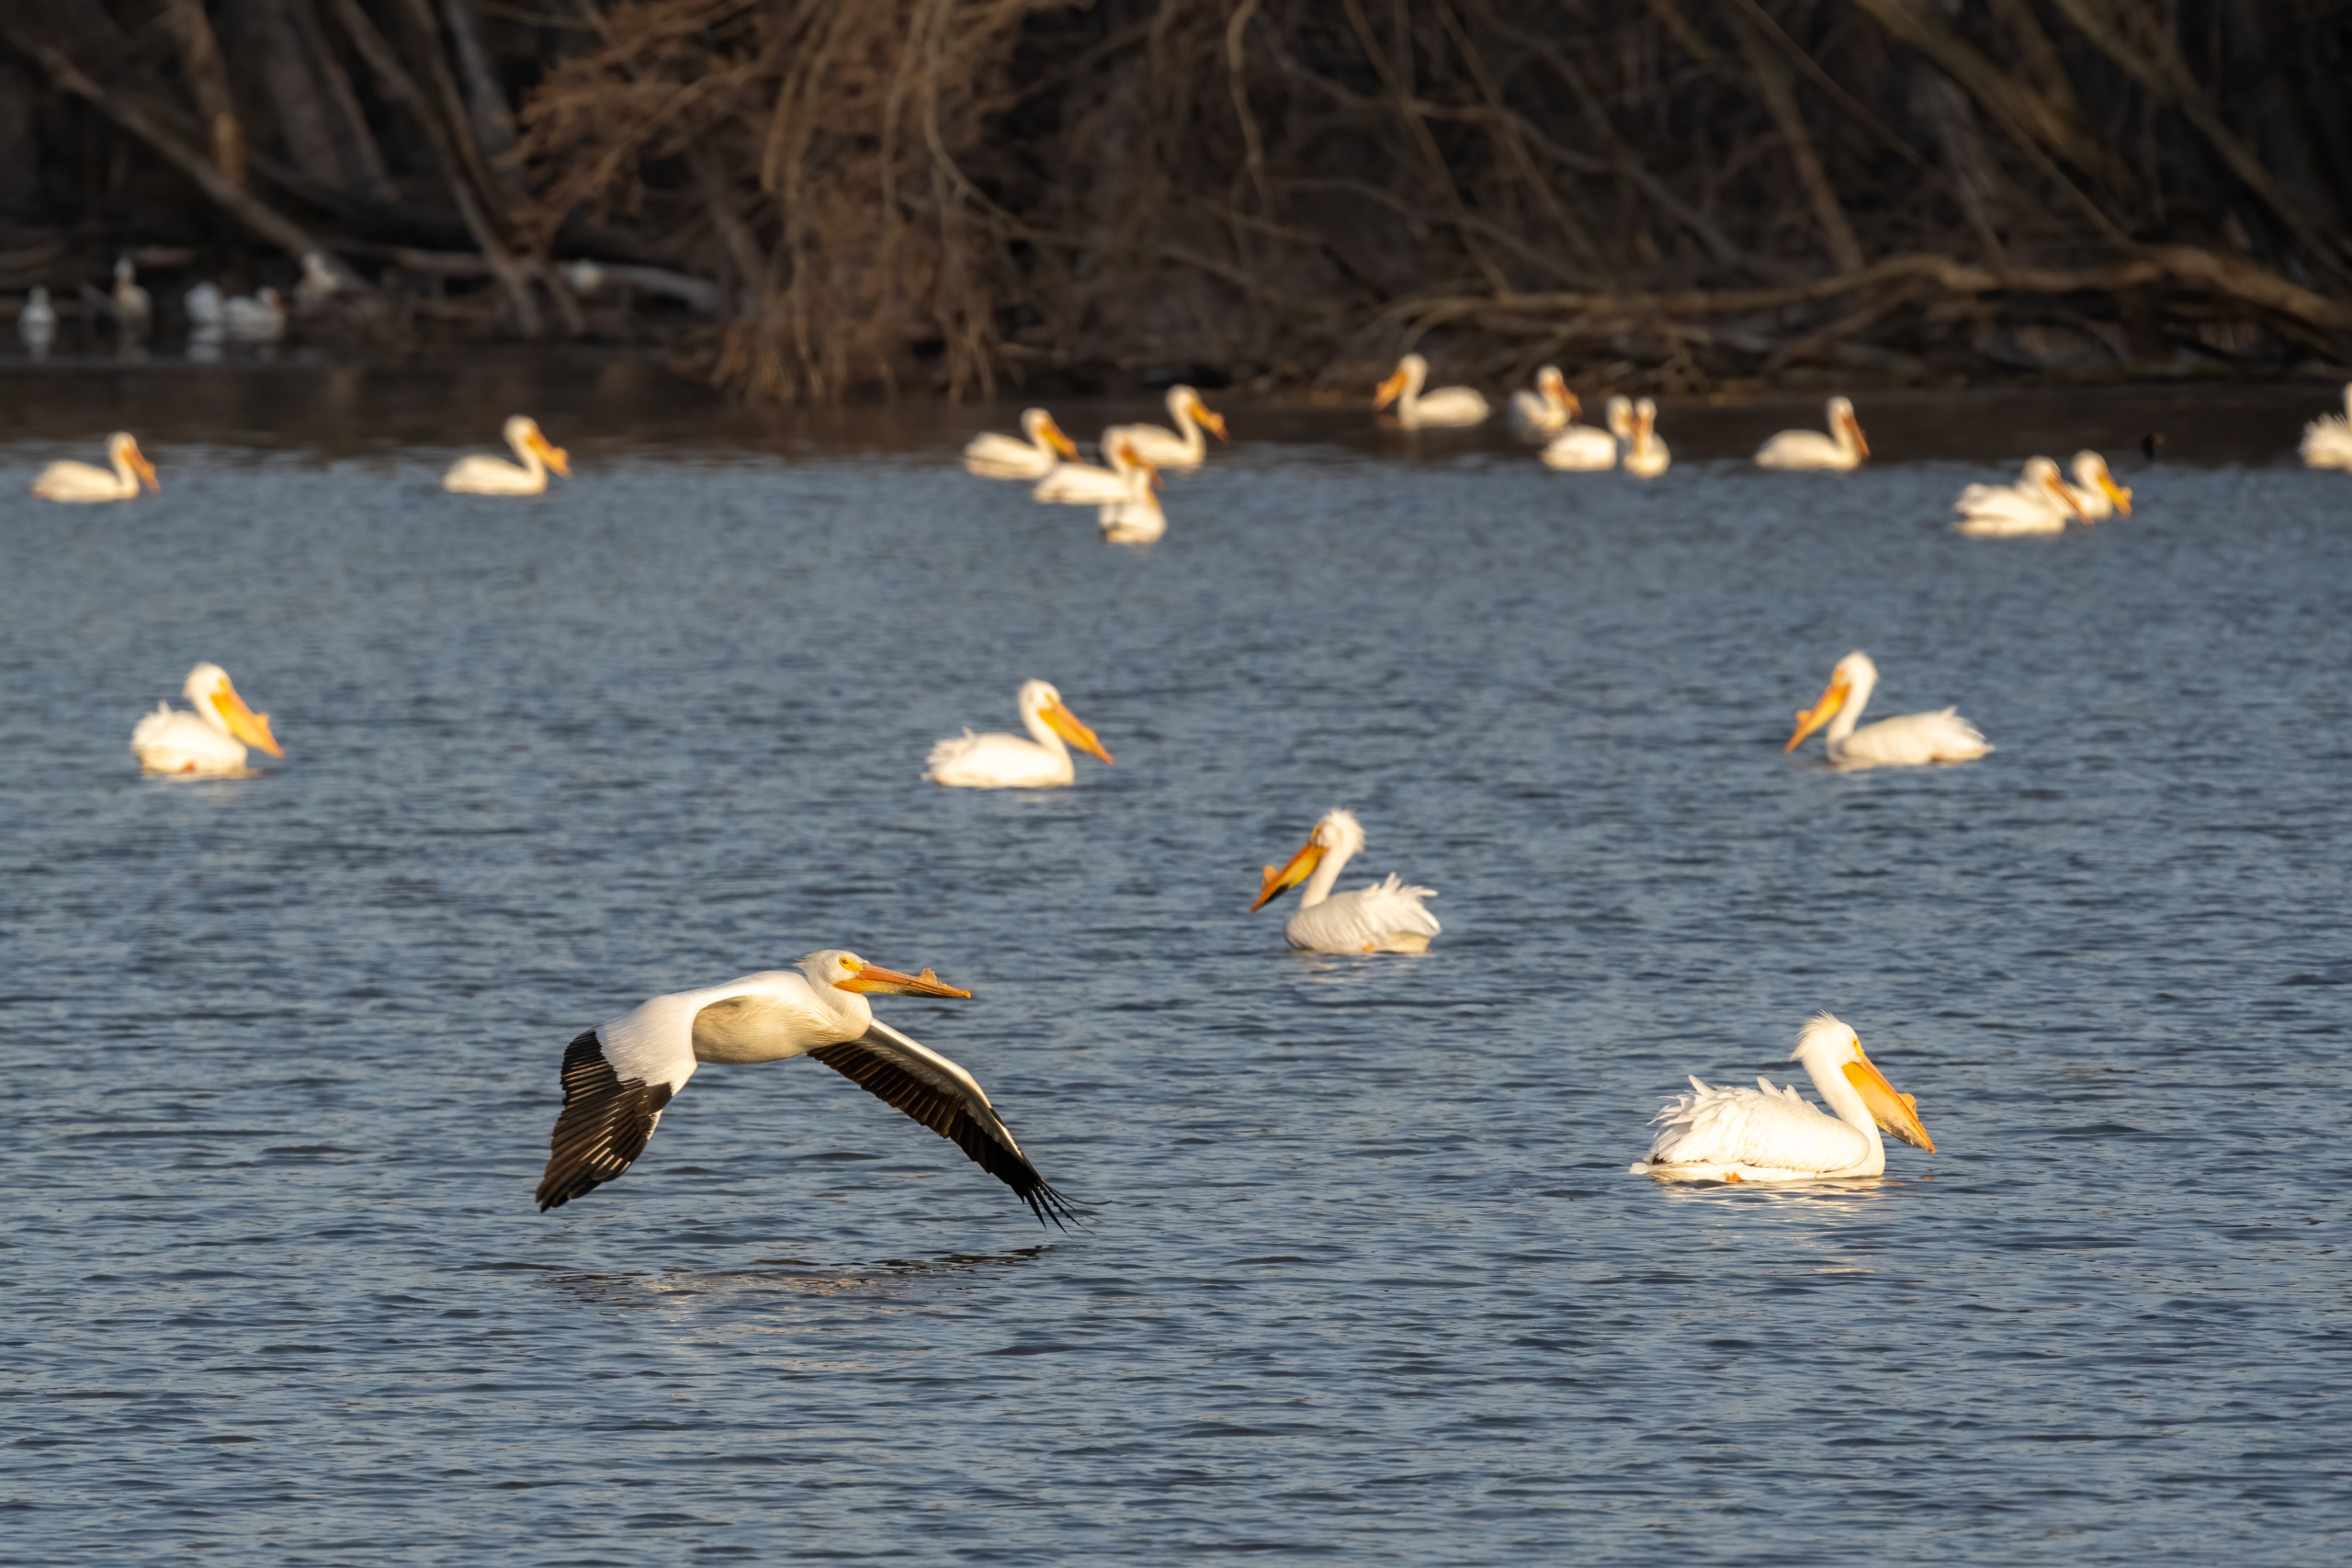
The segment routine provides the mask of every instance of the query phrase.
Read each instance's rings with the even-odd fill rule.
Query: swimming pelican
[[[30,357],[37,359],[45,357],[52,345],[56,333],[57,318],[46,287],[35,286],[29,289],[17,319],[17,330]]]
[[[127,339],[143,339],[148,333],[152,321],[152,301],[148,291],[135,281],[135,265],[130,255],[123,255],[115,264],[112,297],[115,317],[120,335]]]
[[[1562,471],[1589,472],[1611,469],[1618,460],[1619,438],[1614,422],[1623,398],[1611,399],[1608,416],[1613,421],[1609,430],[1574,423],[1582,407],[1573,392],[1562,388],[1567,406],[1562,424],[1539,453],[1540,460],[1549,468]]]
[[[256,747],[279,759],[285,754],[270,732],[268,716],[254,713],[237,693],[225,671],[209,661],[193,667],[182,690],[195,711],[174,710],[165,703],[139,720],[130,741],[143,771],[157,773],[238,774],[244,773],[248,746]]]
[[[1395,401],[1396,422],[1405,428],[1452,428],[1474,426],[1485,422],[1490,411],[1487,399],[1476,390],[1464,387],[1451,387],[1422,394],[1429,367],[1424,357],[1416,353],[1405,355],[1391,376],[1377,387],[1374,408],[1376,412]]]
[[[1849,399],[1835,396],[1826,402],[1827,434],[1808,431],[1786,431],[1777,434],[1756,453],[1755,462],[1763,467],[1785,469],[1851,469],[1869,457],[1869,449]]]
[[[283,338],[288,316],[278,291],[272,288],[261,288],[254,296],[230,298],[223,303],[221,320],[230,342],[258,344],[276,343]]]
[[[575,1037],[567,1048],[560,1075],[565,1098],[551,1136],[551,1154],[535,1199],[544,1213],[622,1175],[642,1153],[665,1107],[703,1062],[758,1063],[808,1055],[956,1145],[981,1168],[1011,1187],[1042,1222],[1077,1217],[1068,1202],[1034,1168],[975,1078],[957,1065],[875,1018],[863,992],[967,998],[971,993],[940,982],[929,968],[913,976],[881,968],[842,950],[825,950],[807,955],[797,969],[760,972],[715,987],[656,997],[621,1017]]]
[[[1537,372],[1534,390],[1518,389],[1510,395],[1507,407],[1513,431],[1521,440],[1532,443],[1549,442],[1568,427],[1579,411],[1579,404],[1556,366],[1545,365]]]
[[[548,468],[569,479],[568,453],[550,445],[532,418],[516,414],[504,423],[503,437],[521,460],[520,466],[492,457],[474,455],[460,459],[444,475],[443,487],[447,491],[478,494],[537,494],[546,491]]]
[[[1657,409],[1653,399],[1644,398],[1634,404],[1623,467],[1637,478],[1649,479],[1663,473],[1670,463],[1670,454],[1666,444],[1655,434]]]
[[[2344,395],[2346,415],[2324,415],[2307,423],[2300,447],[2301,455],[2307,467],[2352,469],[2352,383],[2347,383]]]
[[[2074,502],[2076,514],[2085,523],[2103,520],[2120,512],[2126,516],[2132,513],[2132,491],[2117,484],[2102,455],[2087,449],[2077,452],[2069,463],[2075,482],[2064,487]]]
[[[1119,437],[1124,437],[1141,457],[1164,469],[1189,469],[1201,466],[1206,453],[1204,427],[1223,441],[1228,439],[1223,416],[1207,408],[1197,391],[1188,386],[1171,386],[1165,400],[1175,430],[1148,423],[1115,427]],[[1105,432],[1106,445],[1115,437]]]
[[[1033,408],[1023,412],[1020,419],[1026,441],[991,431],[976,436],[964,447],[963,459],[966,470],[978,477],[1007,479],[1041,478],[1050,473],[1061,460],[1078,461],[1079,450],[1046,409]]]
[[[926,778],[942,785],[986,788],[1065,786],[1075,783],[1075,769],[1065,741],[1073,742],[1109,765],[1114,761],[1092,731],[1064,705],[1058,692],[1050,682],[1032,679],[1020,687],[1016,705],[1030,739],[1001,732],[976,734],[967,728],[961,737],[939,739],[928,754]]]
[[[85,502],[127,500],[138,496],[142,480],[151,491],[160,491],[155,470],[129,433],[118,432],[108,437],[107,446],[112,471],[68,459],[51,463],[40,472],[29,489],[33,495],[56,502]]]
[[[1876,666],[1867,654],[1857,649],[1838,661],[1827,687],[1813,708],[1797,713],[1796,728],[1783,751],[1792,751],[1815,730],[1828,722],[1826,751],[1830,763],[1844,770],[1888,765],[1905,766],[1979,759],[1992,750],[1973,723],[1958,716],[1955,708],[1905,715],[1855,728],[1878,680]]]
[[[1791,1059],[1801,1062],[1834,1116],[1822,1114],[1791,1086],[1777,1089],[1759,1077],[1757,1089],[1713,1089],[1691,1076],[1692,1091],[1667,1104],[1653,1121],[1662,1124],[1645,1159],[1631,1166],[1631,1173],[1685,1180],[1785,1182],[1879,1175],[1886,1167],[1880,1128],[1932,1154],[1936,1149],[1910,1098],[1897,1092],[1867,1056],[1855,1032],[1833,1015],[1822,1011],[1805,1025]]]
[[[1265,866],[1261,891],[1250,908],[1254,912],[1302,880],[1306,883],[1298,908],[1284,925],[1285,939],[1293,948],[1323,953],[1423,953],[1442,928],[1421,902],[1437,895],[1430,888],[1402,885],[1393,872],[1385,881],[1338,896],[1330,893],[1345,863],[1365,845],[1364,830],[1351,811],[1334,808],[1316,822],[1305,847],[1283,867]]]
[[[1974,484],[1965,487],[1952,504],[1963,516],[1955,525],[1959,532],[1982,536],[2062,533],[2069,518],[2082,518],[2084,505],[2077,492],[2064,483],[2054,461],[2043,456],[2028,459],[2019,480],[2011,485]]]
[[[1104,432],[1103,444],[1109,468],[1062,462],[1031,491],[1035,501],[1065,504],[1091,504],[1098,506],[1098,525],[1107,543],[1148,543],[1164,536],[1166,516],[1155,491],[1162,482],[1156,466],[1138,453],[1128,434],[1129,427],[1114,427]]]

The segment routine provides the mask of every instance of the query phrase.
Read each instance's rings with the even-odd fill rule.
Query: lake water
[[[1862,398],[1879,461],[1850,476],[1768,475],[1736,457],[1811,404],[1668,408],[1678,466],[1657,483],[1545,473],[1503,437],[1381,437],[1360,411],[1229,412],[1237,441],[1167,491],[1168,539],[1144,551],[1099,544],[1091,516],[956,471],[972,410],[755,418],[614,369],[552,375],[514,366],[475,375],[72,369],[0,378],[0,772],[10,1223],[0,1235],[0,1557],[232,1563],[1179,1562],[2337,1563],[2352,1547],[2352,1266],[2344,1215],[2352,730],[2352,478],[2295,468],[2292,443],[2330,389]],[[877,1012],[971,1069],[1089,1226],[1056,1234],[948,1145],[811,1063],[703,1070],[628,1176],[549,1215],[533,1208],[567,1039],[649,997],[837,946],[972,988],[968,1003],[881,998]],[[1624,1173],[1682,1076],[1775,1080],[1806,1014],[1835,1010],[1919,1108],[1941,1152],[1892,1151],[1885,1179],[1793,1190],[1668,1188]],[[1256,884],[1337,803],[1371,835],[1345,886],[1393,871],[1436,888],[1444,933],[1425,958],[1294,956]],[[1839,774],[1780,745],[1850,648],[1880,664],[1875,716],[1957,704],[1999,748],[1972,766]],[[946,792],[920,778],[934,738],[1010,724],[1025,677],[1050,678],[1118,759],[1057,793]],[[225,664],[288,753],[247,782],[141,780],[127,735],[199,658]],[[2136,514],[2052,540],[1964,540],[1944,527],[1960,485],[2093,440],[2114,456]],[[435,476],[527,397],[576,470],[543,502],[447,498]],[[33,468],[139,429],[164,489],[131,505],[60,508],[23,495]]]

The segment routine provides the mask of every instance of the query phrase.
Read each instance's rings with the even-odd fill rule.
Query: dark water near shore
[[[1231,412],[1237,443],[1168,490],[1169,538],[1143,552],[1099,545],[1090,516],[956,471],[969,410],[769,420],[619,375],[444,385],[293,371],[20,375],[0,382],[0,1058],[10,1091],[0,1254],[0,1558],[296,1563],[1531,1562],[2335,1563],[2352,1537],[2345,1144],[2352,685],[2352,478],[2291,465],[2325,389],[1864,399],[1878,464],[1849,477],[1764,475],[1732,458],[1805,404],[1667,411],[1679,465],[1657,483],[1547,474],[1504,439],[1370,437],[1359,413]],[[629,1176],[553,1215],[533,1211],[564,1041],[653,993],[714,982],[832,944],[972,987],[967,1003],[882,998],[877,1011],[974,1071],[1090,1229],[1051,1234],[949,1146],[810,1063],[703,1070]],[[1894,1151],[1885,1179],[1794,1191],[1666,1189],[1623,1173],[1681,1076],[1775,1077],[1806,1013],[1834,1009],[1919,1107],[1942,1152]],[[1331,804],[1353,806],[1372,840],[1345,885],[1394,870],[1437,888],[1445,933],[1426,958],[1299,958],[1249,897]],[[1884,675],[1872,716],[1957,704],[1999,748],[1970,767],[1838,775],[1779,746],[1840,654],[1863,647]],[[1119,759],[1060,793],[944,792],[919,778],[933,739],[1011,723],[1016,684],[1047,677]],[[251,782],[141,781],[127,734],[198,658],[225,664],[289,753]],[[2114,455],[2138,514],[2055,540],[1967,541],[1942,526],[1960,485],[2093,441]],[[537,502],[444,497],[436,474],[529,396],[578,476]],[[134,505],[63,508],[23,496],[32,468],[138,428],[165,488]]]

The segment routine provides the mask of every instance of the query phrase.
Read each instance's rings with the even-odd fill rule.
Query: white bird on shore
[[[144,339],[152,326],[153,308],[149,292],[136,282],[136,266],[130,255],[123,255],[115,264],[112,299],[115,318],[120,335],[126,339]]]
[[[175,774],[244,774],[249,745],[281,759],[285,754],[271,734],[268,716],[254,713],[236,691],[225,671],[213,663],[202,662],[191,669],[182,691],[195,711],[175,710],[164,703],[138,721],[130,744],[144,772]]]
[[[1115,439],[1125,439],[1140,457],[1163,469],[1190,469],[1200,466],[1207,451],[1203,430],[1215,434],[1221,442],[1227,439],[1224,417],[1206,407],[1197,391],[1187,385],[1170,387],[1165,400],[1175,429],[1150,424],[1124,425],[1103,433],[1105,448]]]
[[[2075,482],[2064,487],[2074,502],[2076,514],[2085,523],[2105,520],[2119,512],[2125,515],[2132,514],[2132,491],[2117,483],[2101,454],[2087,449],[2077,452],[2069,463]]]
[[[570,1042],[560,1072],[564,1100],[550,1138],[550,1156],[535,1199],[544,1213],[619,1177],[642,1154],[665,1108],[702,1063],[762,1063],[808,1055],[953,1143],[980,1168],[1010,1187],[1043,1223],[1078,1217],[1065,1199],[1036,1171],[976,1079],[958,1065],[874,1018],[865,992],[967,998],[971,993],[939,982],[929,968],[913,976],[881,968],[842,950],[808,954],[797,970],[764,971],[706,988],[660,996]]]
[[[2069,520],[2083,518],[2082,502],[2075,491],[2064,482],[2054,461],[2045,457],[2030,457],[2018,482],[2007,485],[1975,483],[1965,487],[1952,504],[1962,515],[1955,526],[1959,532],[1980,536],[2005,536],[2062,533]]]
[[[1653,400],[1643,397],[1632,408],[1626,451],[1623,460],[1625,469],[1638,478],[1650,479],[1665,472],[1670,462],[1670,454],[1665,443],[1656,435],[1657,407]]]
[[[1825,1115],[1790,1086],[1777,1089],[1759,1077],[1757,1089],[1713,1089],[1691,1076],[1692,1091],[1668,1102],[1653,1121],[1662,1124],[1645,1159],[1633,1164],[1630,1172],[1669,1179],[1733,1182],[1786,1182],[1880,1175],[1886,1166],[1880,1129],[1932,1154],[1936,1149],[1910,1098],[1898,1093],[1866,1055],[1855,1032],[1831,1014],[1817,1013],[1803,1030],[1792,1059],[1801,1062],[1833,1115]]]
[[[1001,732],[976,734],[967,728],[962,736],[937,740],[927,758],[926,779],[943,785],[982,788],[1068,786],[1077,777],[1067,742],[1077,745],[1109,765],[1114,761],[1094,733],[1064,705],[1058,692],[1050,682],[1032,679],[1021,685],[1016,706],[1030,739]]]
[[[221,320],[230,342],[259,344],[279,342],[284,336],[288,315],[277,289],[262,287],[254,295],[232,298],[224,302]]]
[[[1785,431],[1773,435],[1756,454],[1755,461],[1760,466],[1783,469],[1851,469],[1871,456],[1849,400],[1833,396],[1825,408],[1829,434],[1808,431]]]
[[[1534,389],[1515,390],[1507,403],[1508,414],[1515,435],[1528,443],[1548,443],[1567,428],[1579,410],[1578,402],[1556,366],[1545,365],[1537,371]]]
[[[1465,387],[1442,388],[1424,394],[1422,389],[1428,374],[1427,360],[1418,353],[1405,355],[1391,376],[1376,388],[1374,412],[1396,403],[1395,420],[1404,428],[1459,428],[1477,425],[1487,419],[1490,410],[1487,398],[1475,389]]]
[[[2312,468],[2352,469],[2352,383],[2347,383],[2343,393],[2346,414],[2324,414],[2306,424],[2299,450],[2305,466]]]
[[[1254,912],[1292,886],[1306,882],[1298,906],[1284,926],[1285,940],[1293,948],[1323,953],[1424,953],[1442,928],[1421,901],[1437,896],[1432,889],[1401,884],[1396,874],[1355,891],[1335,895],[1331,892],[1345,863],[1365,845],[1364,831],[1351,812],[1335,808],[1316,822],[1306,845],[1284,867],[1265,866],[1261,892],[1250,909]]]
[[[330,267],[322,253],[307,252],[300,257],[301,274],[294,288],[294,307],[297,313],[306,317],[317,314],[327,307],[343,287]]]
[[[190,288],[183,297],[183,307],[193,333],[220,334],[225,331],[225,298],[218,286],[209,279],[204,279]]]
[[[568,453],[550,445],[532,418],[518,415],[508,418],[503,429],[503,439],[520,460],[519,466],[493,457],[474,454],[459,460],[444,475],[443,489],[452,492],[497,495],[537,494],[546,491],[548,468],[569,479]]]
[[[161,491],[155,470],[129,433],[119,431],[110,435],[107,444],[112,470],[76,461],[60,460],[44,467],[32,482],[29,493],[43,499],[66,502],[91,502],[133,499],[139,494],[142,480],[151,491]]]
[[[1792,751],[1825,722],[1829,725],[1826,740],[1826,760],[1840,769],[1919,765],[1979,759],[1993,749],[1973,723],[1957,716],[1955,708],[1898,716],[1855,728],[1879,678],[1875,663],[1859,649],[1838,661],[1826,688],[1814,707],[1796,714],[1796,728],[1783,751]]]
[[[35,286],[29,289],[17,319],[18,333],[30,356],[37,360],[46,357],[54,341],[57,328],[57,317],[46,287]]]
[[[1062,460],[1078,461],[1078,448],[1046,409],[1035,408],[1024,411],[1020,421],[1026,440],[994,432],[975,435],[963,449],[963,466],[976,477],[1002,479],[1037,479],[1049,474]]]

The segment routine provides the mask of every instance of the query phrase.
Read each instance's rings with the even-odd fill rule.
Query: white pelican
[[[2352,383],[2347,383],[2344,395],[2346,414],[2343,415],[2324,415],[2307,423],[2300,447],[2300,454],[2307,467],[2352,469]]]
[[[35,286],[29,289],[25,303],[20,309],[17,321],[18,333],[31,357],[38,359],[45,357],[53,343],[56,332],[57,318],[46,287]]]
[[[1512,393],[1506,407],[1514,434],[1530,444],[1549,442],[1568,427],[1580,407],[1556,366],[1545,365],[1537,372],[1534,390],[1520,389]]]
[[[243,774],[249,746],[257,747],[277,758],[285,755],[270,731],[268,716],[254,713],[235,690],[225,671],[213,663],[202,662],[191,669],[182,690],[195,711],[175,710],[164,703],[135,726],[130,744],[144,772],[164,773]]]
[[[112,295],[115,316],[121,336],[131,339],[144,339],[150,329],[153,312],[150,293],[135,282],[135,266],[131,257],[120,256],[114,267],[115,281]]]
[[[446,474],[442,484],[447,491],[478,494],[537,494],[546,491],[548,468],[569,479],[568,454],[549,444],[534,420],[518,414],[504,422],[503,437],[522,461],[518,466],[495,457],[477,455],[459,459]]]
[[[1878,680],[1876,666],[1867,654],[1857,649],[1838,661],[1827,687],[1813,708],[1796,714],[1796,728],[1783,751],[1792,751],[1815,730],[1828,722],[1826,748],[1829,762],[1844,770],[1888,765],[1905,766],[1978,759],[1992,750],[1973,723],[1957,716],[1955,708],[1904,715],[1855,728]]]
[[[622,1175],[643,1151],[667,1104],[703,1062],[757,1063],[808,1055],[956,1145],[977,1164],[1011,1188],[1042,1221],[1078,1217],[1066,1201],[1034,1168],[977,1081],[960,1066],[873,1017],[865,992],[963,998],[971,993],[940,983],[929,968],[913,976],[883,969],[839,949],[808,954],[797,969],[760,972],[712,987],[656,997],[621,1017],[575,1037],[566,1049],[560,1077],[565,1098],[551,1136],[551,1155],[535,1198],[544,1213]]]
[[[2073,500],[2077,516],[2086,523],[2103,520],[2120,512],[2126,516],[2132,513],[2132,491],[2116,483],[2105,459],[2098,452],[2086,449],[2076,453],[2069,463],[2075,482],[2064,487]]]
[[[1965,487],[1952,504],[1963,515],[1954,527],[1965,534],[1994,536],[2062,533],[2069,518],[2081,518],[2084,511],[2076,491],[2064,482],[2055,462],[2044,456],[2028,459],[2019,480],[2011,485],[1974,484]]]
[[[967,471],[982,478],[1010,479],[1044,478],[1063,460],[1078,461],[1079,450],[1046,409],[1033,408],[1023,412],[1020,419],[1025,440],[997,433],[985,433],[972,438],[963,449],[963,462]]]
[[[191,287],[183,297],[183,306],[193,333],[217,336],[225,332],[224,314],[224,298],[220,288],[208,278]]]
[[[131,499],[138,496],[142,480],[151,491],[160,491],[155,470],[129,433],[118,432],[108,437],[107,446],[112,471],[80,462],[63,460],[49,464],[34,479],[29,492],[38,497],[65,502],[89,502]]]
[[[222,307],[222,323],[229,340],[235,343],[264,344],[278,342],[286,331],[288,313],[277,290],[263,287],[253,296],[230,298]]]
[[[1170,387],[1165,400],[1175,429],[1148,423],[1116,427],[1117,436],[1125,439],[1141,457],[1162,468],[1188,469],[1201,466],[1206,452],[1204,427],[1222,441],[1228,439],[1223,416],[1207,408],[1197,391],[1186,385]],[[1105,433],[1105,445],[1114,438],[1111,433]]]
[[[1835,396],[1826,402],[1827,434],[1808,431],[1786,431],[1777,434],[1756,453],[1755,462],[1763,467],[1785,469],[1851,469],[1871,456],[1849,400]]]
[[[1667,470],[1670,461],[1670,454],[1666,444],[1655,434],[1657,409],[1653,400],[1645,397],[1633,406],[1623,465],[1627,471],[1641,479],[1654,478]]]
[[[1103,440],[1109,468],[1062,462],[1032,490],[1033,500],[1047,502],[1097,505],[1100,532],[1108,543],[1148,543],[1164,536],[1166,517],[1155,491],[1162,482],[1156,466],[1137,452],[1125,426],[1105,431]]]
[[[294,305],[297,313],[303,316],[315,315],[326,308],[342,287],[333,272],[327,265],[323,254],[315,251],[305,253],[301,258],[301,276],[294,288]]]
[[[1066,786],[1075,783],[1075,769],[1065,741],[1073,742],[1109,765],[1114,761],[1092,731],[1065,706],[1052,683],[1032,679],[1020,687],[1016,705],[1030,739],[1001,732],[976,734],[967,728],[961,737],[940,739],[928,754],[926,778],[942,785],[988,788]]]
[[[1617,464],[1619,448],[1618,412],[1626,400],[1613,397],[1608,405],[1611,426],[1607,429],[1575,423],[1582,407],[1573,392],[1562,388],[1566,408],[1561,425],[1539,453],[1540,460],[1555,470],[1589,472],[1611,469]]]
[[[1396,402],[1395,419],[1405,428],[1448,428],[1474,426],[1485,422],[1490,411],[1487,399],[1476,390],[1464,387],[1451,387],[1422,394],[1429,367],[1424,357],[1417,353],[1405,355],[1391,376],[1376,388],[1374,412]]]
[[[1691,1076],[1692,1091],[1666,1105],[1653,1121],[1662,1124],[1645,1160],[1633,1164],[1630,1172],[1673,1179],[1734,1182],[1783,1182],[1879,1175],[1886,1167],[1880,1128],[1932,1154],[1936,1147],[1917,1113],[1915,1102],[1894,1089],[1865,1054],[1853,1030],[1825,1011],[1815,1016],[1802,1032],[1792,1059],[1801,1062],[1835,1117],[1817,1111],[1791,1086],[1777,1089],[1760,1077],[1756,1089],[1713,1089]]]
[[[1421,901],[1437,896],[1432,889],[1403,885],[1393,872],[1385,880],[1336,897],[1330,892],[1346,863],[1365,845],[1365,835],[1355,816],[1344,809],[1333,809],[1316,822],[1305,847],[1283,867],[1265,866],[1261,894],[1250,908],[1253,912],[1304,880],[1299,907],[1284,925],[1285,939],[1293,948],[1323,953],[1424,953],[1442,928]]]

